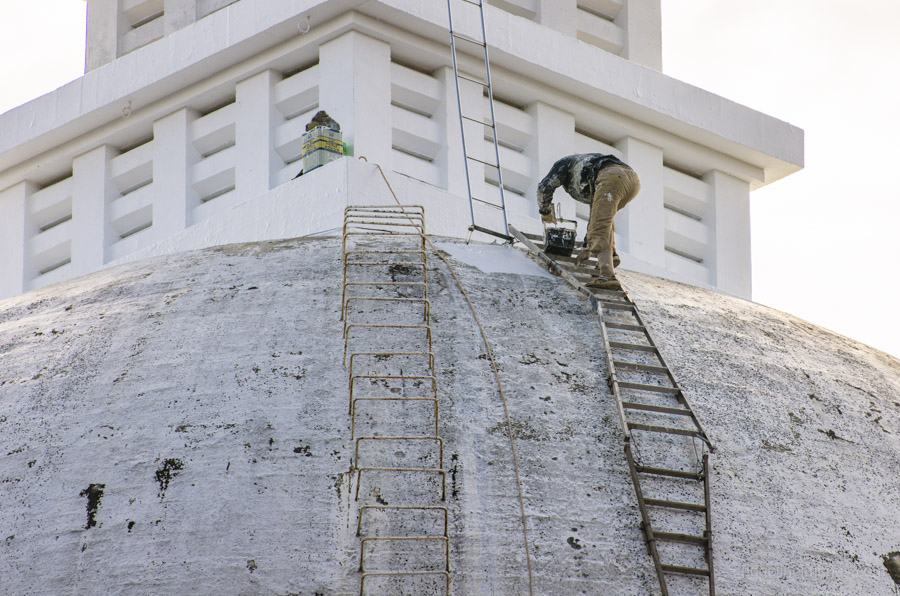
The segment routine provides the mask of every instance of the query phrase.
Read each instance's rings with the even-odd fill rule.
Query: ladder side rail
[[[714,566],[713,563],[713,539],[711,515],[710,483],[709,468],[709,452],[703,453],[703,477],[704,487],[706,534],[707,541],[706,550],[707,567],[709,571],[708,581],[709,591],[709,596],[715,596]]]
[[[488,101],[490,110],[491,124],[490,128],[492,132],[493,143],[497,167],[498,183],[502,213],[503,213],[504,231],[508,237],[509,231],[505,203],[504,185],[500,158],[494,107],[492,86],[489,57],[486,36],[483,1],[478,4],[481,16],[482,36],[484,43],[483,47],[488,95]]]
[[[635,490],[642,519],[641,527],[656,571],[662,594],[662,596],[669,596],[668,590],[661,561],[651,523],[644,498],[633,456],[631,452],[631,446],[630,442],[626,442],[624,448],[631,476]]]
[[[592,294],[591,301],[598,315],[607,362],[609,373],[609,387],[611,392],[615,398],[621,428],[626,442],[631,442],[631,433],[622,401],[615,365],[604,317],[602,313],[602,308]]]
[[[462,112],[457,55],[454,33],[451,0],[447,0],[449,23],[449,28],[451,47],[451,54],[454,72],[454,77],[457,101],[459,125],[460,129],[463,153],[466,183],[470,209],[471,226],[475,226],[474,206],[472,200],[472,195],[468,162],[468,156]]]

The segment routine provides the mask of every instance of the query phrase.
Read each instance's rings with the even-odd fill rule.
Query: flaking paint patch
[[[105,484],[92,484],[85,489],[81,491],[80,496],[86,497],[87,501],[86,509],[87,511],[87,520],[85,528],[89,530],[97,525],[96,517],[104,492]]]
[[[155,472],[155,478],[159,486],[159,494],[160,500],[165,499],[165,494],[169,487],[170,482],[184,469],[184,464],[181,459],[169,458],[164,460],[159,468]]]

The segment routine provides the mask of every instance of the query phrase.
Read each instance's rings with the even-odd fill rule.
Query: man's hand
[[[542,213],[540,214],[542,222],[546,224],[554,224],[558,223],[557,218],[552,210],[548,213]]]
[[[591,256],[591,251],[586,248],[584,248],[577,256],[574,263],[576,267],[585,267],[588,263]]]

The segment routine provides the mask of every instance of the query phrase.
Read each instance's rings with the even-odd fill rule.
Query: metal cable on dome
[[[510,414],[507,401],[496,363],[484,328],[478,317],[473,304],[461,281],[450,263],[434,246],[423,232],[422,237],[429,247],[446,265],[467,303],[480,332],[493,373],[496,380],[504,411],[514,466],[515,478],[518,494],[528,575],[529,596],[533,596],[533,576],[522,485],[520,477],[518,458]],[[380,165],[374,162],[373,165],[378,168],[394,199],[403,212],[407,213]],[[370,163],[364,156],[359,156],[360,160]]]

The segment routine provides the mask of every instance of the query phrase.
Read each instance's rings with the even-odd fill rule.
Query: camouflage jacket
[[[553,165],[549,172],[538,185],[537,196],[539,210],[541,214],[551,213],[551,204],[554,192],[557,187],[562,186],[571,197],[577,201],[590,205],[592,201],[597,174],[604,168],[613,165],[628,166],[615,156],[596,153],[570,155],[562,158]]]

